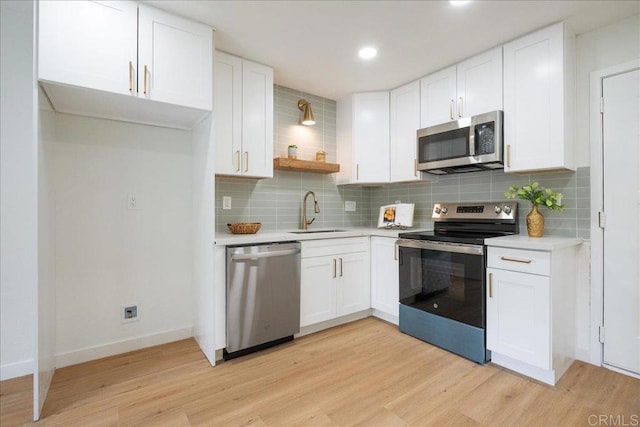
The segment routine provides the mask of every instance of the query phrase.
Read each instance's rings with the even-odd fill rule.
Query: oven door
[[[397,243],[399,248],[399,303],[440,316],[484,329],[485,325],[485,255],[484,246],[417,240],[399,239]]]
[[[465,118],[459,120],[419,130],[417,132],[418,170],[427,170],[469,164],[469,159],[473,153],[474,144],[472,135],[470,118]]]

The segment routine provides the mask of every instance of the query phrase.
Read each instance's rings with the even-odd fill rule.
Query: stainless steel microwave
[[[456,173],[503,168],[503,111],[498,111],[491,112],[417,130],[418,170],[438,175]]]

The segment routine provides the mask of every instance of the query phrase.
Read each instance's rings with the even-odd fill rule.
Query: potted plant
[[[288,146],[288,158],[293,159],[297,159],[297,149],[298,149],[297,145],[293,144]]]
[[[520,187],[516,185],[511,185],[504,195],[507,198],[513,199],[517,198],[531,202],[532,208],[531,212],[527,216],[527,229],[529,237],[542,237],[544,230],[544,216],[538,210],[538,206],[544,206],[550,210],[561,211],[564,209],[565,205],[562,204],[562,194],[542,187],[536,182]]]

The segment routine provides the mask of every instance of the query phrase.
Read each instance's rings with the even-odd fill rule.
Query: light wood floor
[[[613,425],[595,423],[601,415],[632,425],[640,410],[640,381],[605,369],[579,362],[575,362],[556,387],[547,386],[489,364],[481,366],[400,333],[396,327],[372,317],[298,339],[275,348],[210,367],[193,340],[182,341],[57,370],[44,408],[43,419],[36,425],[91,426],[123,425],[191,426],[200,425],[223,426],[245,425],[268,426],[298,425],[433,426],[461,425],[478,426],[574,426]],[[0,410],[2,427],[31,424],[31,376],[1,382]]]

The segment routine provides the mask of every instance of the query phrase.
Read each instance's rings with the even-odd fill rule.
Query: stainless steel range
[[[518,233],[517,202],[474,202],[468,203],[436,203],[433,208],[434,231],[401,233],[397,242],[399,257],[399,293],[400,297],[399,324],[400,331],[480,363],[490,360],[490,353],[486,348],[485,326],[486,322],[486,248],[483,240],[487,238]]]

